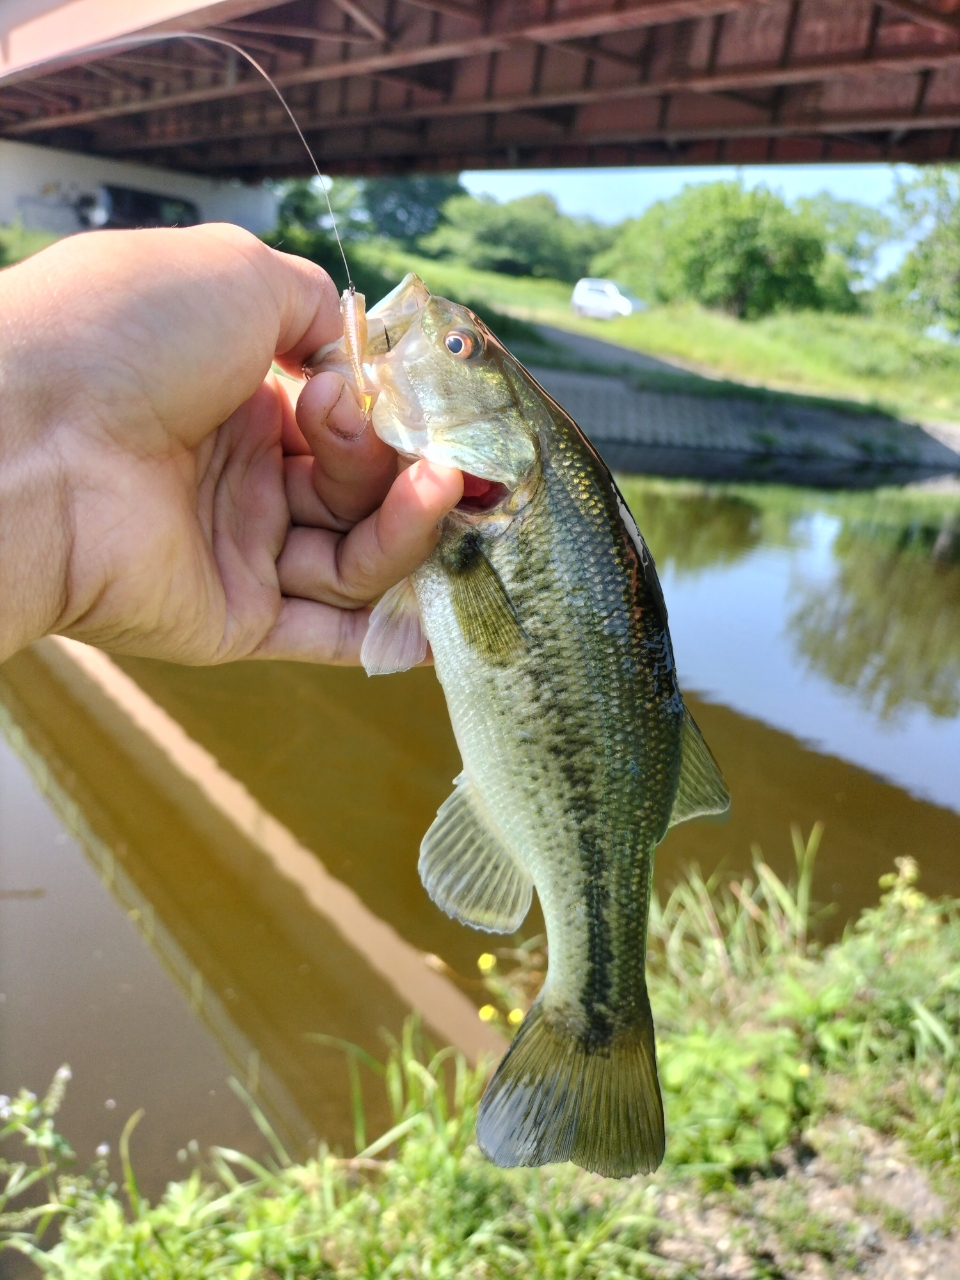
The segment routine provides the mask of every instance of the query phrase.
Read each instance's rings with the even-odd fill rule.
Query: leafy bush
[[[326,269],[341,290],[346,284],[346,273],[339,246],[325,230],[312,230],[294,223],[264,235],[262,239],[272,247],[307,258]],[[352,277],[359,292],[365,295],[367,307],[371,307],[403,278],[385,265],[380,255],[368,251],[365,245],[350,243],[346,247]],[[534,325],[499,311],[483,300],[452,295],[451,299],[472,309],[506,345],[519,344],[533,348],[545,345],[545,340]]]
[[[453,1276],[612,1279],[645,1259],[644,1247],[655,1225],[646,1187],[600,1180],[567,1167],[542,1178],[538,1171],[502,1171],[485,1162],[471,1141],[485,1072],[468,1068],[460,1056],[429,1051],[413,1024],[408,1024],[402,1045],[395,1045],[383,1071],[396,1122],[391,1131],[351,1160],[323,1151],[305,1165],[292,1164],[274,1137],[278,1160],[269,1168],[227,1149],[213,1149],[207,1177],[198,1170],[185,1181],[171,1185],[154,1207],[140,1196],[128,1155],[124,1160],[128,1213],[115,1186],[105,1182],[102,1162],[86,1176],[67,1172],[69,1155],[64,1150],[45,1160],[51,1200],[38,1214],[42,1226],[54,1214],[60,1221],[60,1241],[45,1253],[28,1224],[9,1214],[0,1216],[9,1244],[27,1254],[48,1275],[68,1280],[83,1276],[117,1280],[193,1280],[222,1274],[236,1280],[266,1280],[266,1276],[394,1277]],[[60,1101],[52,1096],[41,1104],[25,1093],[5,1106],[7,1124],[0,1135],[46,1133],[45,1123]]]
[[[428,174],[403,177],[386,177],[364,180],[362,184],[362,200],[378,235],[412,247],[418,238],[432,232],[441,220],[441,209],[451,197],[466,194],[456,175]]]
[[[789,1027],[735,1033],[723,1027],[712,1032],[705,1029],[660,1038],[659,1068],[669,1133],[667,1158],[671,1164],[731,1169],[768,1168],[772,1154],[797,1136],[800,1123],[809,1112],[809,1066],[801,1057],[799,1037]]]
[[[960,1057],[960,901],[933,902],[917,889],[918,868],[912,858],[897,859],[897,872],[882,877],[881,886],[886,890],[877,907],[866,910],[840,943],[828,952],[823,966],[807,987],[814,999],[832,990],[834,1011],[817,1017],[808,1027],[827,1065],[844,1065],[853,1054],[857,1063],[955,1063]]]
[[[869,287],[878,266],[879,251],[894,235],[894,227],[891,218],[881,211],[854,201],[840,200],[824,191],[812,197],[802,197],[795,202],[794,209],[819,228],[829,257],[843,267],[845,282],[859,288]]]
[[[262,235],[263,241],[274,248],[309,259],[325,269],[341,291],[347,284],[346,271],[340,249],[333,235],[323,228],[309,228],[293,222]],[[364,294],[369,307],[398,283],[402,275],[387,274],[378,263],[367,260],[358,250],[358,245],[348,242],[346,248],[351,274],[358,291]]]
[[[417,238],[434,230],[441,218],[441,207],[451,196],[467,194],[455,175],[414,175],[356,180],[346,179],[326,180],[326,193],[318,179],[295,179],[278,184],[278,229],[295,225],[311,230],[326,230],[333,239],[332,209],[342,239],[363,239],[375,234],[411,248]]]

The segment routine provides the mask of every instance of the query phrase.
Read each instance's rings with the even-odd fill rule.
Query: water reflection
[[[850,760],[953,809],[960,807],[960,494],[887,489],[876,494],[825,494],[771,486],[708,486],[634,479],[623,485],[662,572],[681,677],[687,686]]]
[[[165,972],[188,1014],[205,1029],[205,1038],[182,1031],[154,1048],[155,1068],[139,1078],[116,1081],[115,1096],[127,1115],[139,1105],[147,1108],[145,1174],[157,1185],[151,1153],[169,1167],[171,1134],[150,1134],[150,1118],[163,1114],[181,1144],[196,1134],[171,1121],[167,1099],[173,1094],[202,1117],[212,1068],[207,1061],[202,1090],[190,1084],[201,1041],[206,1059],[218,1053],[219,1085],[233,1074],[254,1094],[291,1150],[302,1153],[319,1136],[348,1147],[352,1136],[348,1080],[341,1054],[307,1039],[315,1031],[350,1040],[379,1055],[383,1028],[398,1034],[410,1008],[289,880],[278,874],[259,849],[211,807],[118,713],[92,711],[35,653],[22,653],[2,667],[2,726],[59,819],[64,837],[81,853],[115,905],[112,929],[104,928],[102,899],[88,875],[79,910],[99,915],[103,949],[134,930]],[[18,1049],[2,1063],[4,1089],[26,1083],[37,1090],[60,1062],[115,1054],[113,1046],[131,1038],[155,1039],[157,990],[147,1006],[101,1016],[105,996],[82,921],[64,933],[62,909],[77,899],[75,863],[50,858],[40,846],[31,873],[48,891],[50,911],[36,917],[27,969],[19,951],[3,951],[4,1036],[13,1035]],[[72,1094],[87,1097],[88,1109],[102,1116],[103,1098],[89,1096],[90,1074],[77,1069]],[[371,1125],[388,1124],[388,1109],[371,1099]],[[10,835],[0,848],[4,868],[18,855]],[[6,831],[11,832],[19,811],[6,804]],[[65,987],[73,992],[71,1015],[60,998]],[[42,1047],[28,1027],[43,1026]],[[16,1081],[5,1077],[14,1065],[24,1074]],[[10,1031],[16,1003],[20,1035]]]
[[[789,624],[799,650],[809,663],[833,682],[854,691],[865,706],[886,718],[909,704],[924,706],[937,717],[954,717],[960,710],[960,520],[950,518],[891,527],[848,520],[842,525],[831,547],[837,571],[825,590],[820,584],[804,589]]]
[[[760,544],[769,521],[760,506],[737,494],[679,485],[669,488],[661,482],[641,483],[635,480],[624,484],[628,499],[649,546],[655,550],[658,566],[671,568],[679,575],[690,574],[718,564],[732,563]]]

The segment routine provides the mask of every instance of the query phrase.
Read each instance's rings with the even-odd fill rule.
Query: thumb
[[[322,346],[337,339],[343,332],[339,295],[332,279],[325,270],[309,260],[268,247],[256,241],[257,251],[261,261],[257,264],[264,275],[276,302],[279,323],[275,354],[280,364],[299,374],[304,361]]]

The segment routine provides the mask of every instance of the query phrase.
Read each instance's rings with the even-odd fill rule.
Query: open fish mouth
[[[464,490],[462,500],[456,505],[456,510],[467,513],[480,513],[493,510],[509,497],[511,490],[504,483],[484,478],[463,470]]]

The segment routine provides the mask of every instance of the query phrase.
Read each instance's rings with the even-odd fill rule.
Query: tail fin
[[[531,1010],[483,1096],[478,1116],[477,1141],[484,1155],[499,1167],[530,1166],[569,1160],[586,1169],[612,1178],[655,1171],[663,1159],[665,1143],[663,1108],[657,1076],[652,1018],[603,1046],[593,1047],[551,1025],[538,1003]]]

